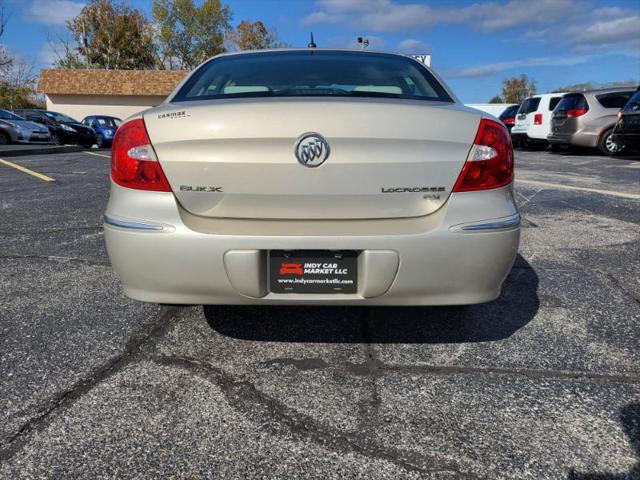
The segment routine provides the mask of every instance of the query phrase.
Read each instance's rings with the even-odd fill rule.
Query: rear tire
[[[598,144],[598,148],[604,155],[611,156],[622,153],[623,146],[618,145],[612,140],[613,128],[611,128],[603,133],[600,138]]]
[[[9,136],[5,133],[4,132],[0,132],[0,145],[7,145],[11,143],[10,140]]]
[[[60,136],[56,134],[52,134],[51,137],[51,143],[54,145],[58,146],[62,144],[62,142]]]

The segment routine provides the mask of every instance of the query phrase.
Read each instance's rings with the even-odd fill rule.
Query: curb
[[[30,147],[9,149],[0,148],[0,157],[10,157],[30,155],[45,154],[67,153],[78,152],[85,150],[82,146],[50,146],[46,147],[36,147],[28,148]]]

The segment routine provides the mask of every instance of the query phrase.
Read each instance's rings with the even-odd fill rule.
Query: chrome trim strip
[[[510,216],[486,222],[461,224],[451,227],[450,230],[461,232],[481,232],[490,231],[511,229],[519,226],[521,222],[520,214],[516,213]]]
[[[104,222],[109,225],[121,228],[146,231],[161,231],[165,228],[162,225],[130,221],[126,221],[117,219],[104,214]]]

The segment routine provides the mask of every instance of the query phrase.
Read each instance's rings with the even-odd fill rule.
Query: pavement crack
[[[361,324],[366,358],[366,367],[373,373],[371,381],[371,397],[370,414],[377,414],[381,401],[379,396],[377,380],[375,374],[382,364],[378,359],[376,353],[373,343],[370,322],[374,310],[368,308],[366,316],[363,316]]]
[[[629,298],[637,304],[640,305],[640,299],[635,294],[630,291],[613,275],[609,273],[599,270],[595,270],[611,282],[614,286],[625,294]]]
[[[603,374],[578,371],[574,372],[555,370],[546,370],[519,368],[477,367],[442,365],[388,365],[377,359],[369,359],[363,363],[359,364],[347,361],[340,365],[330,365],[325,363],[324,368],[332,368],[336,370],[344,370],[354,375],[371,377],[375,379],[386,374],[395,373],[445,375],[495,375],[520,376],[532,379],[569,380],[588,381],[601,384],[640,384],[640,372],[627,375],[619,374]],[[269,366],[284,365],[292,365],[298,367],[298,365],[288,361],[290,359],[274,359],[264,364]],[[295,361],[303,364],[314,359],[301,359]],[[375,395],[375,405],[381,400]]]
[[[292,366],[297,369],[302,371],[311,370],[321,370],[327,367],[328,365],[323,359],[317,358],[293,359],[295,358],[275,358],[261,363],[267,367],[279,365],[282,366]]]
[[[78,258],[58,256],[36,255],[0,255],[0,260],[38,260],[73,263],[92,266],[111,267],[111,262],[101,262]]]
[[[95,369],[69,388],[56,394],[38,409],[37,413],[27,421],[12,435],[5,441],[0,449],[0,462],[8,460],[20,450],[27,440],[29,433],[41,430],[48,425],[54,412],[70,406],[96,386],[113,376],[135,360],[147,348],[151,347],[158,339],[163,337],[176,323],[178,307],[169,307],[157,318],[132,335],[127,342],[123,352]]]
[[[253,422],[275,435],[286,435],[308,440],[324,448],[343,453],[356,453],[372,459],[387,461],[408,471],[424,474],[431,473],[452,473],[458,478],[479,478],[460,471],[458,465],[452,460],[417,452],[398,449],[380,444],[369,432],[360,431],[352,433],[342,432],[321,423],[309,416],[294,410],[257,389],[250,381],[236,379],[221,369],[197,359],[171,356],[154,356],[147,358],[159,365],[183,369],[215,383],[221,390],[230,405]]]
[[[640,384],[640,374],[627,375],[609,374],[603,374],[584,372],[576,372],[549,370],[510,368],[486,367],[446,366],[418,365],[395,365],[391,366],[383,365],[380,370],[382,373],[393,372],[402,372],[414,374],[421,374],[451,375],[468,374],[475,375],[479,374],[492,375],[500,375],[521,376],[533,379],[566,380],[581,380],[604,384],[615,384],[619,383],[628,384]]]

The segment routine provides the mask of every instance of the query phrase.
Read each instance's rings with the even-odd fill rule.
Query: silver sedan
[[[19,143],[51,143],[51,136],[47,127],[41,124],[29,121],[13,113],[6,110],[0,109],[0,144]]]
[[[111,194],[105,217],[105,238],[111,262],[129,296],[142,301],[181,304],[331,304],[420,305],[471,304],[495,300],[514,261],[519,243],[520,219],[512,194],[513,155],[509,134],[499,120],[463,105],[436,74],[416,59],[402,55],[344,50],[294,49],[226,54],[215,57],[197,68],[162,105],[129,118],[117,131],[112,150]]]

